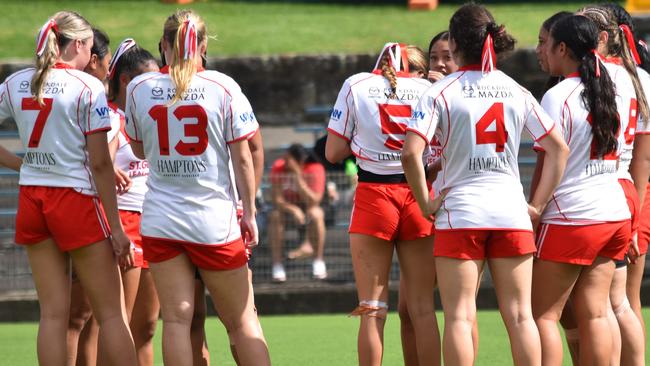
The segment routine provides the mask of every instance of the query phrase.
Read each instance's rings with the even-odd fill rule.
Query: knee
[[[85,325],[92,315],[92,310],[88,307],[75,307],[70,308],[69,328],[76,330],[81,331]]]
[[[136,346],[143,345],[149,343],[153,339],[157,325],[157,319],[151,318],[144,321],[138,325],[138,329],[131,329],[132,333]]]
[[[405,301],[399,301],[398,306],[398,314],[402,325],[410,326],[411,324],[411,319],[409,314],[407,305]]]
[[[191,303],[187,301],[184,301],[177,304],[162,308],[162,316],[164,322],[183,323],[190,324],[194,316],[194,308]]]
[[[504,323],[507,325],[517,326],[529,322],[534,322],[531,310],[525,308],[521,308],[511,312],[503,313]]]
[[[309,207],[306,212],[306,217],[307,215],[308,219],[314,222],[323,222],[324,220],[324,210],[319,206],[318,205],[314,205],[314,206]]]

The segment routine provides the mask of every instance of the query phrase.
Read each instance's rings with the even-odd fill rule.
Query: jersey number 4
[[[175,108],[172,113],[176,120],[180,122],[184,119],[193,119],[197,122],[193,124],[184,124],[184,137],[192,137],[196,140],[193,142],[186,142],[181,139],[176,144],[174,148],[180,155],[187,156],[201,155],[207,149],[208,143],[208,136],[207,132],[208,118],[204,109],[198,105],[182,105]],[[157,124],[160,155],[167,156],[170,154],[169,121],[168,106],[156,105],[150,109],[149,114]]]
[[[502,102],[497,102],[492,105],[478,121],[475,126],[476,143],[477,145],[484,144],[496,144],[496,152],[503,152],[507,141],[508,135],[505,125],[504,110],[504,106]],[[495,129],[490,131],[486,130],[492,125],[493,121],[495,125]]]
[[[28,147],[33,148],[38,148],[44,128],[52,108],[53,98],[43,98],[43,105],[40,105],[37,100],[31,97],[22,98],[21,106],[23,111],[32,110],[39,111],[36,118],[34,127],[30,136],[28,143]]]
[[[392,135],[405,135],[406,133],[407,123],[392,122],[391,117],[403,117],[410,118],[412,113],[410,105],[402,105],[378,104],[381,124],[382,134],[389,135],[384,144],[388,149],[401,151],[405,140],[399,140],[392,137]]]

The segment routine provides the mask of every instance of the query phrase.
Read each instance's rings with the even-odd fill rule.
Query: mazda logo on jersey
[[[375,87],[370,87],[369,89],[369,93],[372,95],[379,95],[381,92],[379,88]]]
[[[470,85],[466,84],[462,89],[463,95],[465,98],[474,98],[474,88]]]
[[[156,97],[159,97],[163,95],[163,89],[159,87],[154,87],[151,91],[152,95]]]
[[[23,90],[27,89],[29,87],[30,83],[27,81],[22,81],[20,84],[20,89]]]

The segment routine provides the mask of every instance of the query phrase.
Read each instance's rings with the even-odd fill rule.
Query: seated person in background
[[[327,277],[327,272],[323,257],[325,235],[324,212],[320,205],[323,198],[325,187],[325,170],[323,166],[306,148],[299,144],[295,144],[289,147],[285,156],[275,161],[271,169],[272,199],[273,207],[269,219],[269,240],[271,248],[273,267],[273,280],[282,282],[286,280],[286,276],[282,262],[283,254],[284,229],[288,219],[301,227],[306,227],[307,232],[306,239],[299,247],[288,254],[289,259],[294,259],[313,256],[313,276],[317,279],[323,279]]]

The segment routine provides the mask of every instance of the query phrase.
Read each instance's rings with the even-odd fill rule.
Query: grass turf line
[[[378,52],[386,41],[397,41],[416,44],[427,49],[430,38],[438,32],[447,28],[449,19],[459,5],[442,3],[435,12],[410,12],[405,6],[385,5],[380,6],[313,3],[273,3],[222,1],[196,1],[191,7],[202,16],[208,26],[208,33],[217,37],[209,42],[208,53],[212,56],[285,54],[353,53]],[[1,7],[3,15],[0,19],[0,59],[16,58],[31,59],[34,53],[34,39],[40,26],[56,11],[67,9],[79,12],[94,25],[106,31],[111,39],[113,49],[125,37],[132,37],[155,55],[164,20],[179,6],[164,4],[157,0],[129,1],[28,1],[4,0]],[[519,46],[535,46],[539,26],[550,15],[561,10],[574,11],[588,2],[551,3],[545,2],[488,5],[499,23],[504,23],[507,30],[517,38]]]
[[[356,364],[356,337],[358,326],[358,318],[349,318],[343,314],[328,315],[262,316],[261,321],[269,346],[272,359],[274,365],[304,365],[315,366],[352,365]],[[36,343],[37,323],[6,323],[0,325],[0,365],[20,366],[37,364],[36,351]],[[497,311],[479,311],[478,317],[480,340],[478,365],[508,365],[512,364],[506,330]],[[216,318],[210,316],[205,323],[212,365],[235,366],[231,358],[228,341],[224,328]],[[399,331],[399,319],[396,313],[390,313],[385,328],[385,342],[384,365],[403,365]],[[159,323],[154,342],[155,352],[155,365],[162,365],[161,343],[162,323]],[[644,315],[646,322],[650,323],[650,308],[644,308]],[[565,346],[564,365],[570,365],[569,356]],[[438,312],[439,328],[443,328],[442,313]]]

